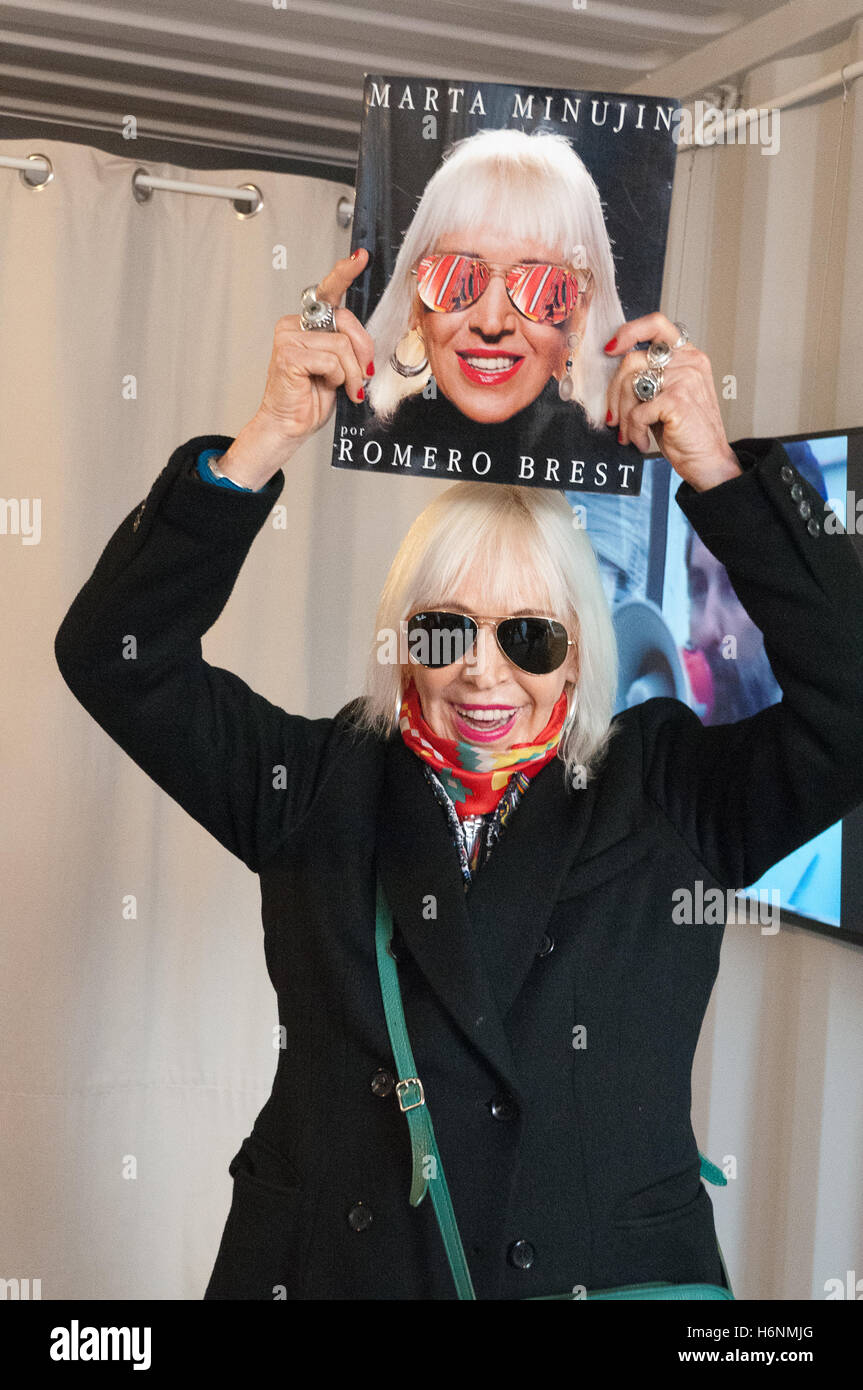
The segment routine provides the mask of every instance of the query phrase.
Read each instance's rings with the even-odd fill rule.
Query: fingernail
[[[368,366],[366,372],[366,377],[372,377],[374,374],[374,363],[375,362],[371,361]]]
[[[606,424],[610,423],[612,419],[612,413],[609,409],[606,416]]]
[[[621,432],[619,430],[618,435],[618,443],[622,445],[623,445],[624,442],[623,437]]]
[[[357,397],[358,401],[363,401],[365,396],[364,388],[360,387],[357,393]]]
[[[350,259],[355,260],[359,258],[360,253],[363,248],[356,248],[351,254]]]
[[[603,350],[607,352],[613,351],[617,343],[617,337],[615,336],[610,340],[606,343]]]

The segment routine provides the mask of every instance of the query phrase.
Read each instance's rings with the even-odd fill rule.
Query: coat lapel
[[[474,1047],[495,1067],[512,1095],[518,1096],[520,1085],[503,1021],[530,968],[555,902],[558,886],[575,856],[587,829],[594,793],[589,788],[570,794],[564,785],[562,764],[555,758],[535,777],[497,845],[465,895],[458,859],[445,818],[425,777],[421,762],[396,732],[387,742],[377,841],[377,865],[395,925],[433,990]],[[431,894],[436,902],[436,917],[423,916]]]
[[[485,866],[481,867],[467,893],[466,906],[474,939],[479,947],[502,1022],[511,1008],[531,968],[558,897],[559,887],[576,857],[589,825],[596,794],[594,783],[575,791],[567,790],[562,762],[554,757],[533,779]]]
[[[510,1048],[468,913],[457,853],[444,816],[425,777],[420,759],[405,745],[399,731],[388,740],[378,824],[377,866],[395,925],[427,981],[468,1040],[485,1056],[515,1094],[519,1089]],[[434,900],[436,917],[423,916],[431,895]]]

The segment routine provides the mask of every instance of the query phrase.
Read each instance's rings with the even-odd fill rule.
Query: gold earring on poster
[[[575,331],[567,336],[567,355],[564,373],[559,381],[558,388],[560,399],[565,402],[570,402],[574,399],[576,392],[573,369],[578,350],[582,342],[582,335]]]
[[[390,358],[390,364],[397,373],[406,378],[413,378],[424,372],[429,367],[423,336],[418,328],[414,328],[404,335],[397,345]]]

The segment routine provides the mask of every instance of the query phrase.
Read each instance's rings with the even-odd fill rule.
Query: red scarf
[[[516,744],[505,750],[495,750],[490,747],[461,740],[446,739],[436,734],[424,719],[417,689],[411,679],[405,693],[400,711],[400,729],[406,745],[428,764],[440,779],[452,800],[460,819],[493,811],[516,772],[532,779],[556,754],[567,712],[567,698],[563,691],[546,726],[531,743]]]

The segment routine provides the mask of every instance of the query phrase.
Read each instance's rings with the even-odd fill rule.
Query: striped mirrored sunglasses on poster
[[[419,298],[428,308],[436,312],[459,312],[476,303],[485,291],[495,273],[503,274],[508,297],[516,309],[531,322],[557,324],[564,322],[574,309],[579,295],[587,292],[592,281],[591,272],[585,268],[576,272],[565,267],[547,263],[523,262],[508,266],[500,266],[463,253],[439,253],[423,256],[410,272],[417,277]]]

